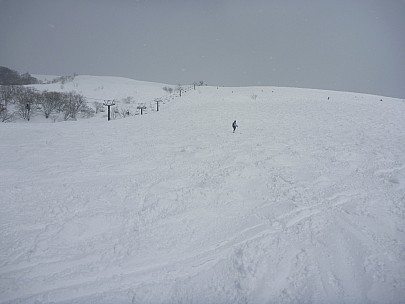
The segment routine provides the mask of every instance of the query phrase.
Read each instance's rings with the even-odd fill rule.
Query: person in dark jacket
[[[238,126],[236,122],[236,119],[232,124],[233,130],[233,134]]]

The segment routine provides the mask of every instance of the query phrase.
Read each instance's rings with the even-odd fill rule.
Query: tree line
[[[75,92],[64,93],[62,92],[40,91],[33,88],[16,85],[0,85],[0,122],[6,122],[11,121],[17,117],[29,121],[33,113],[42,113],[47,120],[53,113],[60,115],[62,115],[64,120],[76,120],[76,116],[80,113],[84,116],[89,117],[94,115],[94,110],[87,105],[85,97]]]
[[[32,77],[29,73],[25,73],[21,74],[14,70],[10,69],[6,67],[0,66],[0,85],[19,85],[38,84],[39,80],[34,77]]]

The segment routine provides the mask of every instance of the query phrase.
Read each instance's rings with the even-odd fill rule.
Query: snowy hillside
[[[163,88],[165,84],[138,81],[126,78],[118,77],[79,75],[80,76],[75,76],[73,80],[69,80],[64,83],[59,82],[55,83],[32,85],[32,86],[39,90],[44,90],[62,92],[67,92],[74,91],[83,95],[91,101],[97,99],[103,100],[106,99],[114,99],[118,101],[127,97],[131,97],[140,102],[145,100],[157,98],[164,94]],[[35,75],[41,80],[47,79],[52,77]]]
[[[46,83],[51,82],[55,79],[61,76],[51,75],[34,74],[32,76],[37,79],[41,82]]]
[[[72,92],[77,93],[84,97],[87,107],[94,110],[95,113],[79,115],[76,118],[80,120],[89,116],[101,119],[106,120],[107,116],[107,107],[103,107],[103,103],[107,102],[115,104],[111,107],[112,119],[117,119],[140,114],[138,107],[144,105],[146,113],[156,111],[156,99],[162,100],[162,102],[167,102],[176,98],[179,94],[178,90],[179,86],[148,82],[119,77],[92,76],[86,75],[65,76],[39,75],[33,75],[42,83],[27,86],[35,89],[40,92],[44,91],[69,93]],[[63,113],[59,112],[55,110],[50,114],[48,119],[46,119],[41,105],[32,108],[32,112],[29,119],[31,123],[46,122],[50,123],[64,121]],[[25,122],[18,112],[14,117],[14,121],[19,122]],[[182,91],[189,90],[191,85],[181,86]],[[13,112],[12,106],[10,111]],[[167,89],[171,89],[170,93]]]
[[[287,88],[232,88],[198,87],[162,106],[161,111],[112,121],[93,119],[52,124],[14,123],[2,124],[0,130],[0,204],[0,303],[401,303],[405,296],[405,103],[401,100],[367,95]],[[125,93],[117,79],[100,78],[93,98],[119,98],[142,90],[129,84]],[[157,86],[151,94],[162,93],[162,84],[144,84],[144,88]],[[236,119],[240,127],[232,134],[231,123]],[[80,91],[82,83],[77,82],[76,90]]]

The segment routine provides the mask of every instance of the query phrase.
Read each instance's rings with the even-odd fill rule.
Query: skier
[[[233,130],[233,134],[238,126],[236,122],[236,119],[232,124]]]

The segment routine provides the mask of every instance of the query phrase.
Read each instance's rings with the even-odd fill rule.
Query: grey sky
[[[2,0],[0,4],[0,64],[22,72],[63,75],[75,73],[83,74],[121,76],[144,80],[177,84],[203,80],[209,84],[230,86],[257,85],[291,86],[360,92],[405,98],[405,2],[401,0],[202,0],[198,1],[172,0],[109,1],[105,0]]]

